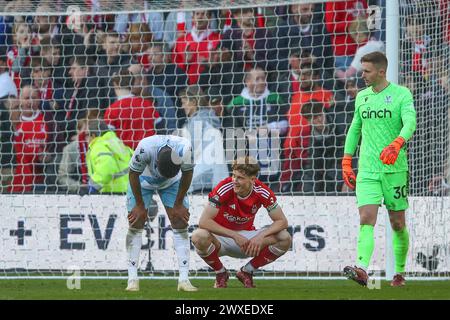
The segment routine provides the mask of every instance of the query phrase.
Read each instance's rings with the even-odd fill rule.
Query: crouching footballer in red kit
[[[256,178],[260,168],[256,161],[248,156],[234,161],[232,168],[232,176],[221,181],[209,195],[209,202],[201,216],[198,229],[194,231],[191,238],[198,254],[216,273],[215,288],[226,288],[229,274],[220,260],[219,256],[228,256],[238,258],[253,258],[236,273],[236,277],[247,288],[253,288],[253,272],[257,269],[274,261],[283,255],[291,247],[291,237],[287,230],[288,222],[272,190]],[[261,206],[265,207],[273,223],[257,231],[254,226],[254,219],[256,214]]]

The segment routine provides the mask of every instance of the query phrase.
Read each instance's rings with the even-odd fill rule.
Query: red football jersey
[[[104,116],[104,119],[107,124],[113,126],[119,138],[128,146],[134,150],[142,139],[155,134],[155,123],[160,116],[156,109],[153,106],[153,101],[140,97],[132,96],[119,99],[106,109]]]
[[[223,227],[233,230],[255,230],[254,223],[254,219],[259,207],[264,206],[269,212],[273,210],[278,206],[276,196],[270,188],[260,181],[256,179],[251,193],[245,198],[241,198],[234,192],[232,178],[228,177],[220,182],[209,194],[209,203],[220,210],[214,220]]]
[[[43,182],[42,167],[37,157],[44,152],[47,138],[47,127],[44,121],[44,115],[40,111],[29,117],[21,116],[21,121],[16,129],[14,142],[14,146],[16,154],[16,166],[12,183],[9,191],[18,192],[27,191],[31,190],[34,184],[38,184]]]

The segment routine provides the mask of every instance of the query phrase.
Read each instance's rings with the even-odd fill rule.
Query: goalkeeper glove
[[[405,139],[401,137],[397,137],[393,142],[383,149],[383,150],[380,155],[380,160],[384,163],[382,164],[387,164],[391,165],[395,163],[398,157],[400,150],[405,143]]]
[[[343,178],[346,185],[351,189],[355,189],[356,185],[356,176],[352,168],[352,156],[346,155],[344,155],[342,162]]]

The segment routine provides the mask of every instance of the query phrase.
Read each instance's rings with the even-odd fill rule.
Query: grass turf
[[[94,300],[98,299],[105,300],[115,299],[126,300],[156,300],[160,299],[181,300],[253,300],[296,300],[319,299],[323,300],[334,299],[361,299],[368,300],[391,299],[431,299],[436,300],[441,299],[450,300],[450,281],[408,281],[406,286],[401,288],[393,288],[389,286],[389,282],[381,281],[381,288],[371,290],[364,288],[349,280],[265,280],[255,279],[256,289],[244,289],[241,283],[231,278],[226,289],[216,289],[212,288],[214,280],[192,279],[192,284],[199,287],[199,292],[176,292],[177,281],[172,279],[164,280],[140,280],[140,292],[125,292],[126,280],[81,280],[81,290],[69,290],[66,286],[66,280],[18,279],[20,280],[0,280],[0,300],[37,299]]]

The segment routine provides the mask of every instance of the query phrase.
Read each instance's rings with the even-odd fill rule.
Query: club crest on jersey
[[[232,204],[231,206],[230,204],[230,208],[233,208],[231,209],[236,210],[235,204]]]
[[[387,104],[391,104],[392,102],[392,96],[386,96],[385,99],[385,103]]]
[[[256,214],[256,213],[258,209],[255,203],[254,205],[253,205],[251,210],[252,214]]]

